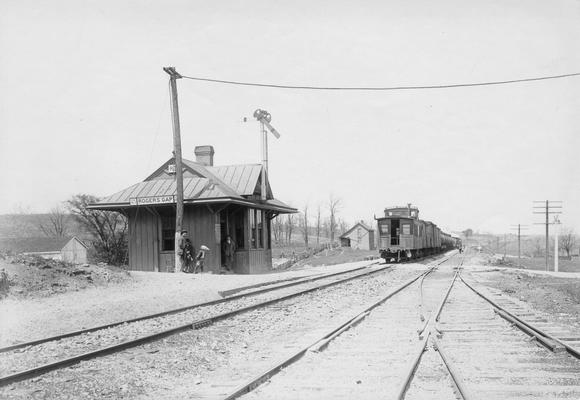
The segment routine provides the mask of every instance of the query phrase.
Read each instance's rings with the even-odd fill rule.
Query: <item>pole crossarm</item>
[[[174,79],[181,79],[184,77],[176,71],[175,67],[163,67],[163,70],[168,74]]]

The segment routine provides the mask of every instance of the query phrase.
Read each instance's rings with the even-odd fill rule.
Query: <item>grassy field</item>
[[[580,257],[571,257],[573,258],[570,260],[559,259],[559,272],[580,272]],[[545,270],[545,258],[521,258],[521,267],[526,269],[535,270]],[[518,261],[517,257],[506,257],[505,261],[497,263],[500,265],[508,267],[518,267]],[[554,271],[554,258],[549,258],[549,271]]]

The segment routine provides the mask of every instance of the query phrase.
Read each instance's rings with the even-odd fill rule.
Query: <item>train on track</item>
[[[379,249],[380,257],[384,258],[386,262],[399,262],[418,258],[450,250],[455,248],[461,249],[462,243],[459,237],[444,232],[432,222],[419,219],[419,208],[409,205],[401,207],[389,207],[384,210],[384,217],[376,218],[379,237]]]

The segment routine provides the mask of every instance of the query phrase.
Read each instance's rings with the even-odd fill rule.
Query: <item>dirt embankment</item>
[[[575,319],[580,320],[580,273],[553,273],[537,272],[515,268],[505,268],[506,264],[501,264],[502,268],[493,268],[474,272],[474,276],[483,284],[496,288],[511,296],[516,297],[528,303],[534,308],[554,315],[565,314],[572,315]],[[493,266],[494,262],[488,262],[482,258],[480,265],[488,265]]]
[[[106,286],[113,283],[122,283],[132,279],[128,272],[120,268],[104,265],[93,265],[87,264],[75,265],[55,260],[47,259],[36,256],[29,256],[21,255],[15,256],[0,254],[0,279],[2,283],[0,287],[0,298],[39,298],[48,297],[56,294],[79,290],[93,287]]]
[[[576,278],[561,278],[550,276],[541,276],[530,274],[507,271],[502,271],[496,279],[491,275],[484,282],[490,286],[497,288],[510,295],[518,298],[530,304],[536,309],[547,312],[551,314],[570,314],[580,319],[580,277]]]

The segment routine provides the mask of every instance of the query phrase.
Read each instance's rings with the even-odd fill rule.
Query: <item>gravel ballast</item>
[[[194,395],[222,393],[238,381],[258,372],[276,358],[288,353],[291,348],[307,344],[317,334],[386,292],[397,284],[425,267],[420,265],[400,266],[393,271],[377,274],[370,277],[295,298],[268,308],[249,312],[196,331],[190,331],[109,356],[84,362],[72,367],[46,374],[32,380],[17,383],[1,389],[2,396],[9,398],[78,398],[79,394],[88,398],[181,398]]]

